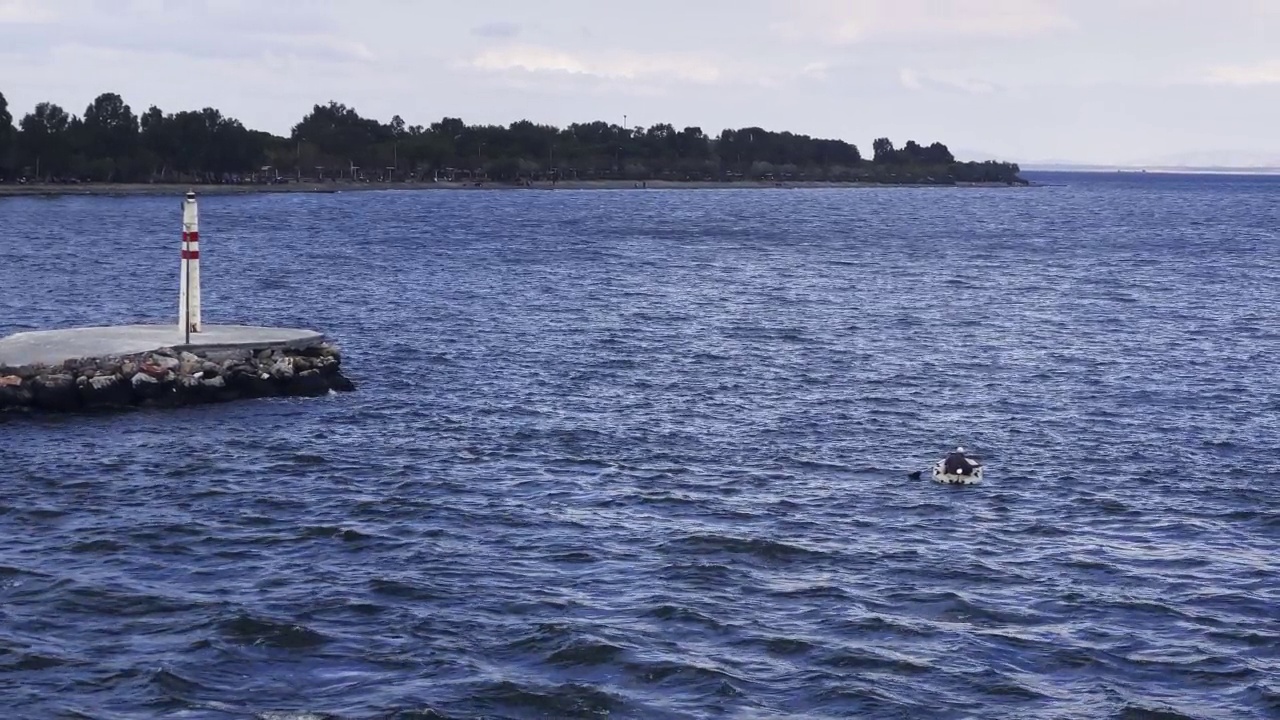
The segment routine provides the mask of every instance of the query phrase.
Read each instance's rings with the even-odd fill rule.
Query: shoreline
[[[58,183],[0,183],[0,197],[49,196],[77,195],[82,196],[145,196],[183,194],[191,189],[202,195],[226,195],[280,193],[326,193],[371,191],[476,190],[631,190],[696,189],[774,189],[911,188],[1012,188],[1035,186],[1030,182],[1009,184],[1004,182],[902,183],[860,181],[771,181],[570,180],[558,182],[536,181],[526,185],[501,182],[404,182],[293,182],[277,184],[93,183],[66,184]]]

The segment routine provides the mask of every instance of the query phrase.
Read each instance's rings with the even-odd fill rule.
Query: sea
[[[568,718],[1232,719],[1280,718],[1280,176],[1027,172],[1032,187],[799,189],[445,190],[199,196],[204,322],[320,329],[340,347],[355,393],[116,413],[0,416],[0,715],[7,719],[397,720]],[[181,197],[0,197],[0,333],[85,325],[177,322]],[[958,445],[985,463],[981,485],[940,485],[929,467]]]

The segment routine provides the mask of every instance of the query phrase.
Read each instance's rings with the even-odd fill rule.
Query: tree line
[[[514,182],[569,179],[768,180],[864,181],[893,183],[1022,182],[1016,163],[958,162],[942,142],[923,145],[909,139],[900,149],[887,137],[874,139],[869,161],[852,142],[756,128],[725,129],[713,136],[696,127],[677,129],[670,124],[630,127],[598,121],[558,127],[522,120],[506,125],[470,125],[448,116],[428,126],[407,124],[398,114],[384,124],[340,103],[316,104],[284,137],[253,129],[211,107],[167,113],[152,105],[140,116],[116,92],[99,94],[78,116],[51,102],[41,102],[16,122],[0,92],[0,182],[108,182],[257,183],[342,180],[366,181],[429,180]]]

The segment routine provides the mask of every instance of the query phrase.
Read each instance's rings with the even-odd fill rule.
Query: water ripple
[[[156,717],[360,720],[579,717],[1265,718],[1280,715],[1277,460],[1280,390],[1269,309],[1280,303],[1269,269],[1280,264],[1280,181],[1265,178],[1097,177],[1020,190],[941,189],[500,193],[427,192],[204,198],[204,299],[208,321],[317,326],[333,334],[360,389],[356,394],[75,418],[0,417],[0,530],[0,683],[8,709],[24,717]],[[0,333],[64,324],[169,321],[174,249],[172,203],[162,198],[0,199]],[[907,477],[956,443],[985,456],[990,477],[982,487],[943,487]],[[91,267],[67,262],[86,241],[105,247]]]

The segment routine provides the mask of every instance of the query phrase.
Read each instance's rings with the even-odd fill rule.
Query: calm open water
[[[201,212],[205,322],[317,326],[340,342],[356,394],[92,417],[0,419],[0,704],[4,718],[423,718],[1259,718],[1280,716],[1280,346],[1275,317],[1280,301],[1280,178],[1044,175],[1047,186],[1021,189],[429,192],[204,197]],[[0,335],[41,326],[175,321],[181,198],[0,199]],[[958,443],[986,457],[988,478],[982,487],[942,487],[928,480],[927,465]]]

